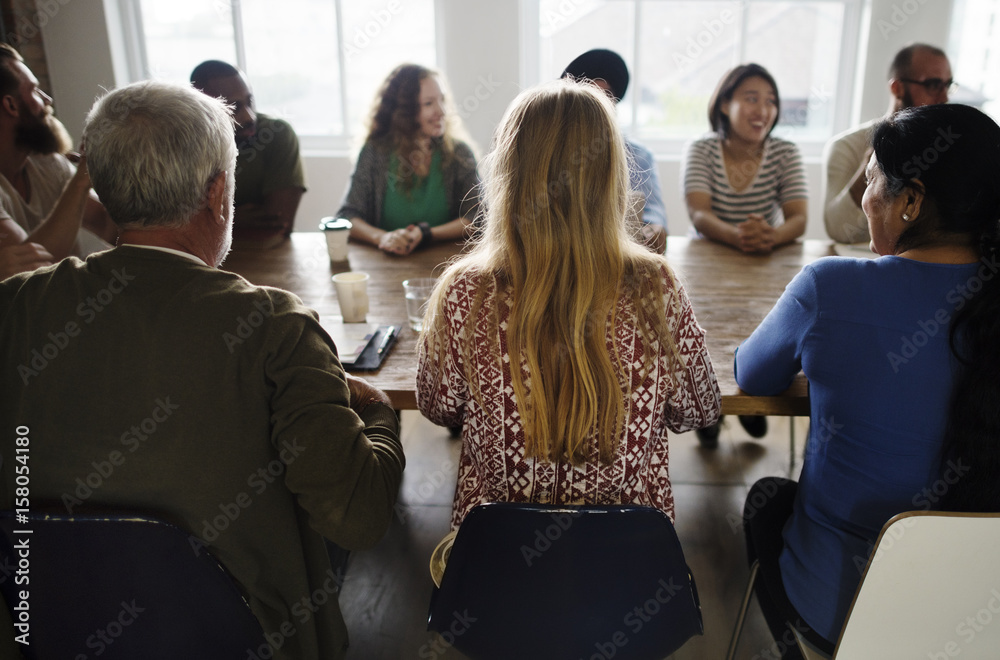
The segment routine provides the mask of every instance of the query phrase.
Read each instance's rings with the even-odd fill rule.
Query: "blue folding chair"
[[[15,568],[26,553],[28,585],[18,585],[10,575],[0,583],[0,591],[16,625],[19,621],[20,590],[29,590],[30,645],[18,645],[26,660],[71,659],[81,656],[109,659],[184,658],[188,660],[243,660],[265,643],[262,628],[228,573],[204,548],[196,555],[187,532],[164,522],[134,515],[80,516],[29,514],[26,523],[16,520],[12,511],[0,512],[0,564]]]
[[[661,659],[675,651],[694,635],[704,633],[696,588],[670,519],[656,508],[633,506],[555,506],[530,504],[492,503],[475,507],[466,517],[455,539],[440,588],[435,590],[431,600],[428,629],[440,633],[443,641],[475,660],[520,658],[554,660],[613,656],[616,660]]]

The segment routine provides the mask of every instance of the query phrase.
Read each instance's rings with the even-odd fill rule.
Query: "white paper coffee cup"
[[[339,262],[348,260],[348,240],[352,226],[351,222],[345,218],[325,217],[320,223],[320,227],[326,238],[329,256],[331,262]]]
[[[331,278],[335,285],[343,319],[345,323],[364,322],[369,309],[369,302],[367,290],[369,274],[360,272],[346,272],[335,275]]]

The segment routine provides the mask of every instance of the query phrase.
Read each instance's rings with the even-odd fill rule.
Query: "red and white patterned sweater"
[[[668,470],[667,428],[679,432],[707,426],[719,419],[721,396],[703,336],[683,287],[678,282],[679,311],[668,306],[668,325],[685,367],[675,380],[680,386],[671,389],[666,351],[658,341],[655,365],[641,382],[644,345],[631,300],[619,300],[614,337],[608,332],[607,343],[609,352],[617,345],[632,391],[625,393],[626,433],[612,465],[599,464],[596,437],[591,445],[586,462],[576,466],[525,457],[525,439],[511,380],[510,356],[491,357],[488,345],[506,347],[506,323],[511,307],[509,292],[498,300],[492,279],[482,309],[490,310],[500,303],[499,337],[487,337],[490,323],[469,316],[480,278],[469,272],[459,275],[447,291],[445,307],[450,346],[442,365],[420,342],[417,381],[417,403],[424,416],[439,425],[463,427],[463,441],[451,525],[455,530],[474,505],[500,501],[566,504],[631,504],[655,506],[674,519],[674,505]],[[474,324],[477,349],[472,354],[484,406],[477,404],[466,379],[459,339],[466,324]],[[522,360],[522,372],[527,383],[527,369]],[[669,288],[671,279],[662,271]]]

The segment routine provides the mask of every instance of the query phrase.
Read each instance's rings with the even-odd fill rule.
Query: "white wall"
[[[105,89],[111,90],[123,79],[124,71],[116,72],[104,3],[99,0],[80,0],[75,2],[51,3],[54,8],[42,31],[56,112],[76,141],[80,139],[84,118],[96,99]]]
[[[509,0],[437,0],[440,67],[450,84],[454,100],[481,155],[488,150],[492,132],[508,104],[520,90],[521,68],[519,41],[521,32],[520,3]],[[58,113],[73,135],[79,136],[84,116],[101,90],[126,82],[124,45],[117,28],[118,0],[78,0],[62,5],[43,28],[49,68]],[[867,33],[860,59],[861,77],[854,105],[856,118],[867,119],[881,115],[889,104],[885,72],[896,50],[916,40],[946,47],[953,0],[870,0]],[[303,152],[308,189],[296,220],[296,230],[315,231],[320,218],[336,211],[352,168],[351,154],[340,152]],[[671,234],[685,234],[689,225],[679,186],[680,155],[661,155],[658,164]],[[808,238],[825,238],[820,211],[820,165],[817,158],[805,159],[810,196]]]
[[[862,76],[862,88],[858,106],[860,122],[875,118],[885,113],[889,104],[889,94],[887,82],[888,68],[896,52],[905,46],[915,42],[921,42],[944,48],[948,45],[953,2],[949,0],[871,0],[868,41]]]

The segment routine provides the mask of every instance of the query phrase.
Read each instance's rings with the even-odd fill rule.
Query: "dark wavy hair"
[[[416,64],[403,64],[396,67],[385,80],[376,95],[371,111],[367,141],[386,141],[399,157],[399,170],[397,174],[404,190],[410,189],[414,183],[414,169],[410,164],[410,157],[417,149],[420,109],[419,105],[420,85],[423,80],[438,75],[435,71]],[[454,156],[454,139],[451,134],[450,118],[446,118],[444,137],[435,140],[435,145],[442,148],[442,165],[447,165]]]
[[[753,63],[748,63],[736,67],[730,70],[720,81],[709,101],[708,110],[708,116],[711,127],[723,140],[728,137],[730,126],[729,118],[723,113],[721,108],[724,103],[731,101],[735,91],[744,80],[753,77],[761,77],[770,84],[774,91],[778,119],[781,105],[778,87],[773,77],[763,66]],[[766,134],[770,135],[777,123],[777,119]]]
[[[905,109],[879,123],[872,132],[872,144],[878,165],[887,179],[887,190],[894,196],[917,190],[925,195],[918,215],[897,241],[897,251],[947,242],[978,246],[984,266],[979,269],[982,289],[955,313],[950,330],[950,346],[959,363],[942,451],[942,470],[949,461],[957,461],[969,471],[950,487],[942,501],[945,509],[965,511],[1000,511],[1000,275],[994,273],[1000,253],[1000,126],[985,114],[972,107],[955,104],[942,104]]]

